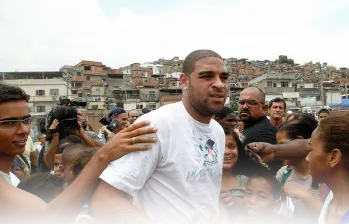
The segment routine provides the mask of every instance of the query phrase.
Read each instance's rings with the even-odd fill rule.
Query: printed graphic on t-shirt
[[[209,139],[205,142],[202,138],[199,138],[199,140],[198,149],[202,157],[202,166],[200,169],[191,171],[188,172],[187,177],[188,180],[197,180],[201,177],[210,176],[215,176],[220,175],[218,163],[218,155],[217,146],[213,140]]]

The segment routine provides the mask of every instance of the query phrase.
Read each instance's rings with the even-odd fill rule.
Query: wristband
[[[51,136],[52,135],[58,132],[58,129],[49,129],[48,132]]]

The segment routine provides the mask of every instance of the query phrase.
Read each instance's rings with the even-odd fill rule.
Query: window
[[[89,66],[84,66],[84,70],[86,71],[90,71],[91,69],[91,67]]]
[[[55,95],[55,96],[59,95],[59,89],[50,89],[50,94],[51,96]]]
[[[99,109],[98,108],[98,105],[92,105],[92,109],[95,110]]]
[[[39,113],[44,113],[45,111],[45,106],[37,106],[36,108],[36,112]]]
[[[275,83],[273,83],[273,87],[276,88],[277,86],[277,84]]]
[[[318,85],[319,84],[313,84],[314,88],[319,88]]]
[[[86,80],[90,80],[90,76],[86,76]]]
[[[45,90],[36,90],[36,96],[44,96],[45,94]]]
[[[77,94],[78,92],[78,90],[71,90],[72,94]]]
[[[268,88],[272,88],[273,87],[273,83],[271,82],[267,82],[267,86]]]
[[[148,82],[148,77],[144,77],[144,82]]]
[[[281,82],[281,87],[288,87],[288,82]]]
[[[81,72],[77,72],[77,76],[81,76]]]
[[[316,101],[320,101],[321,99],[319,95],[316,96]]]
[[[96,93],[97,92],[100,92],[100,88],[95,88]]]
[[[149,91],[149,99],[155,99],[155,91]]]
[[[156,105],[152,104],[148,104],[147,107],[151,109],[156,109]]]

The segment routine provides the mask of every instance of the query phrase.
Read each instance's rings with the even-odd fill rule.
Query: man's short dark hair
[[[30,176],[23,181],[20,182],[17,187],[18,188],[37,196],[47,203],[48,203],[54,199],[54,195],[56,190],[56,188],[60,188],[63,187],[64,183],[64,179],[62,179],[56,176],[49,173],[35,173]]]
[[[195,63],[200,60],[204,58],[213,57],[218,58],[223,60],[223,58],[217,53],[211,50],[203,49],[199,50],[197,50],[190,53],[185,59],[183,63],[183,67],[182,72],[187,75],[190,75],[195,69]]]
[[[30,98],[30,96],[26,94],[24,90],[18,87],[8,85],[0,84],[0,103],[2,103],[10,101],[19,101],[23,100],[27,102],[29,102]]]
[[[268,182],[272,189],[272,193],[274,198],[274,200],[276,200],[280,199],[281,195],[281,186],[280,184],[274,175],[273,175],[267,170],[263,168],[260,169],[260,170],[250,177],[248,181],[249,181],[256,178],[261,178]]]
[[[318,113],[318,117],[321,113],[325,113],[330,114],[330,111],[327,109],[323,109],[325,108],[321,109],[320,109]]]
[[[226,107],[223,107],[221,111],[215,114],[215,117],[218,118],[222,119],[233,113],[233,110],[231,108],[224,106]]]
[[[274,102],[275,103],[283,103],[284,105],[284,109],[286,109],[286,105],[287,107],[286,102],[284,99],[277,97],[273,99],[269,102],[269,108],[271,108]]]
[[[73,135],[69,135],[71,136],[68,136],[59,142],[59,146],[56,150],[56,154],[62,154],[65,149],[69,146],[75,144],[86,144],[81,140],[82,139],[78,137]]]

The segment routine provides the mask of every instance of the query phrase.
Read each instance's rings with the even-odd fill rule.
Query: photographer
[[[104,117],[99,121],[104,125],[100,130],[100,132],[98,136],[100,141],[104,143],[105,143],[110,139],[116,134],[122,130],[129,126],[128,115],[124,109],[122,108],[115,108],[111,110],[107,116],[107,117],[108,118]]]
[[[96,135],[92,137],[88,133],[83,130],[83,117],[81,112],[76,108],[66,104],[64,105],[61,104],[54,108],[51,115],[51,119],[55,118],[52,122],[50,126],[47,131],[47,141],[45,147],[45,153],[44,160],[47,166],[52,170],[54,166],[54,157],[56,153],[56,149],[59,147],[59,143],[63,140],[67,138],[72,135],[79,137],[85,144],[89,146],[98,148],[104,145],[98,140],[98,136]]]

